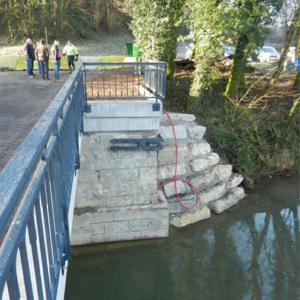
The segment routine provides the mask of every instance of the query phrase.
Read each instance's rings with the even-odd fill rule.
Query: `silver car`
[[[259,50],[258,59],[261,62],[275,62],[279,60],[280,59],[280,55],[274,47],[268,46],[264,46]]]

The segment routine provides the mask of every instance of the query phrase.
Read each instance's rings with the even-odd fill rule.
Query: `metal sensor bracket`
[[[160,135],[158,136],[153,138],[147,137],[143,137],[139,139],[137,138],[112,139],[111,142],[113,145],[110,147],[111,151],[158,151],[162,149],[163,149],[163,144],[164,140]]]

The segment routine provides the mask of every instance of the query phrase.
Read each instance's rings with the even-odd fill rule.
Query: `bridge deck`
[[[0,72],[0,172],[19,146],[48,106],[53,98],[57,93],[67,78],[68,74],[62,74],[60,81],[45,81],[38,78],[27,80],[24,72]]]

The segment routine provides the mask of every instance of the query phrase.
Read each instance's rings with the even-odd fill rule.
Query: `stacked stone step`
[[[190,181],[199,193],[203,219],[210,217],[210,211],[217,213],[221,213],[237,203],[245,196],[244,189],[239,186],[243,179],[241,175],[232,172],[232,165],[226,163],[221,160],[218,154],[212,151],[211,147],[204,137],[206,128],[195,123],[195,116],[190,114],[183,114],[171,113],[170,116],[175,129],[178,145],[178,156],[179,160],[177,168],[177,177]],[[158,153],[158,178],[160,182],[174,177],[175,157],[175,148],[173,131],[169,121],[165,114],[161,120],[161,125],[159,131],[160,135],[165,139],[165,148]],[[171,215],[170,223],[177,221],[176,216],[184,212],[177,199],[174,183],[169,183],[163,187],[164,196],[169,204],[169,211]],[[180,195],[184,205],[189,207],[195,203],[196,198],[189,186],[185,182],[177,181],[177,191]]]

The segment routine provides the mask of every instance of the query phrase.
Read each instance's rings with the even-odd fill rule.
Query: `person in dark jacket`
[[[33,63],[35,59],[35,52],[32,44],[33,44],[31,39],[28,38],[25,43],[24,48],[24,53],[26,64],[26,68],[27,76],[28,78],[32,78],[34,77],[33,70]]]

